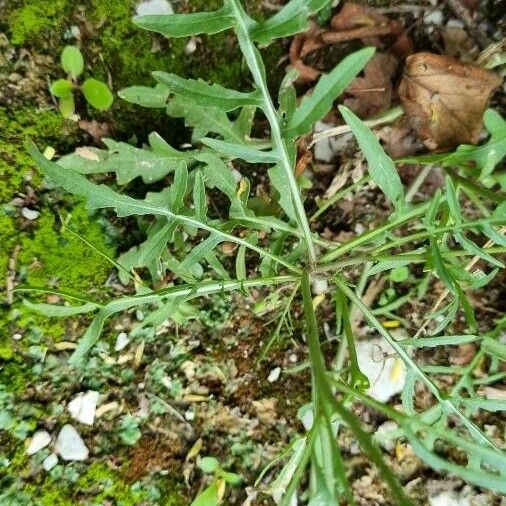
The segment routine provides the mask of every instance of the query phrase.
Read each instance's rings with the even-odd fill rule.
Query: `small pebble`
[[[117,337],[115,345],[115,351],[120,351],[124,349],[130,342],[130,341],[126,332],[120,332]]]
[[[357,223],[354,228],[354,230],[356,234],[360,234],[366,231],[367,230],[365,226],[360,223]]]
[[[70,32],[73,38],[78,39],[80,38],[81,34],[79,26],[75,25],[74,25],[70,27]]]
[[[29,445],[26,451],[28,455],[32,455],[36,453],[50,444],[52,438],[48,432],[44,430],[39,430],[34,433],[32,437]]]
[[[38,211],[30,209],[26,207],[23,207],[21,213],[24,218],[31,221],[35,220],[39,217],[40,213]]]
[[[138,4],[136,10],[136,16],[153,15],[160,15],[173,14],[173,9],[171,3],[166,0],[145,0]]]
[[[11,336],[12,338],[12,339],[17,341],[21,339],[23,338],[21,337],[23,337],[21,333],[15,333]]]
[[[88,425],[93,425],[96,411],[96,407],[98,402],[99,394],[97,391],[90,391],[78,394],[68,405],[68,409],[72,417],[73,418],[81,423]]]
[[[276,382],[279,378],[281,373],[281,368],[279,367],[275,367],[269,374],[267,380],[271,383],[272,383]]]
[[[424,20],[425,24],[430,24],[434,25],[439,26],[442,24],[443,20],[443,12],[440,10],[434,10],[424,15]]]
[[[453,491],[446,491],[441,493],[436,496],[429,497],[429,506],[470,506],[470,502],[468,498],[463,495],[458,495]]]
[[[191,54],[195,52],[197,48],[197,42],[194,36],[189,41],[185,47],[185,52],[187,55]]]
[[[312,285],[312,290],[314,295],[320,295],[328,292],[328,288],[329,289],[327,280],[324,278],[317,277],[313,280]]]
[[[388,420],[379,426],[375,434],[375,439],[377,439],[379,446],[380,446],[387,451],[391,451],[395,448],[396,442],[395,438],[390,439],[383,436],[383,435],[392,431],[398,428],[398,424],[394,421]]]
[[[308,409],[301,415],[300,420],[306,430],[310,430],[313,425],[314,421],[314,415],[312,409]]]
[[[232,171],[232,174],[236,183],[238,183],[242,180],[243,176],[242,175],[238,170],[234,168]]]
[[[53,453],[47,457],[43,462],[43,467],[46,471],[50,471],[53,468],[58,464],[58,458],[56,454]]]
[[[58,436],[56,448],[62,459],[68,461],[83,461],[87,459],[89,455],[89,451],[81,437],[75,428],[72,425],[68,424],[63,426]]]

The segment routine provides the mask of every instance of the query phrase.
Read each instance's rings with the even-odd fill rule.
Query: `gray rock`
[[[26,451],[28,455],[32,455],[36,453],[50,444],[52,438],[48,432],[44,430],[39,430],[34,433],[32,437],[29,445]]]
[[[53,468],[58,464],[58,458],[56,454],[52,453],[43,461],[43,467],[46,471],[50,471]]]
[[[56,448],[62,459],[68,461],[83,461],[87,459],[89,455],[89,451],[81,437],[75,428],[72,425],[68,424],[63,426],[58,436]]]
[[[136,12],[136,16],[153,15],[164,15],[173,13],[173,9],[171,3],[166,0],[146,0],[141,2],[137,5]]]

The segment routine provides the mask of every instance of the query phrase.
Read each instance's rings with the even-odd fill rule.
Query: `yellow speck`
[[[191,394],[183,397],[183,400],[189,402],[203,402],[208,400],[208,397],[200,395],[195,395]]]
[[[194,444],[188,453],[185,460],[188,461],[195,457],[199,454],[201,450],[203,445],[203,441],[200,437]]]
[[[405,456],[405,447],[399,442],[397,442],[395,449],[395,453],[396,457],[399,462],[403,460]]]
[[[390,320],[383,322],[384,329],[385,328],[396,328],[400,327],[400,322],[396,320]]]
[[[55,156],[56,152],[54,148],[50,146],[48,146],[44,151],[43,155],[46,159],[51,160]]]
[[[402,360],[398,357],[396,357],[393,364],[392,368],[390,372],[390,379],[392,383],[395,383],[399,378],[403,370],[404,365],[403,364]]]
[[[237,193],[237,197],[240,197],[244,192],[247,189],[248,183],[246,178],[242,178],[240,181],[239,186]]]
[[[325,299],[325,294],[318,294],[313,300],[313,309],[316,309]]]
[[[217,498],[220,504],[223,499],[225,494],[226,484],[226,483],[224,479],[219,479],[217,482]]]

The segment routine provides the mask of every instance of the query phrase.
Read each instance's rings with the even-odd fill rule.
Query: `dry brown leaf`
[[[83,130],[89,134],[93,139],[95,143],[99,144],[102,138],[111,136],[111,128],[109,123],[103,122],[99,122],[95,120],[87,121],[89,120],[81,120],[78,124],[79,128]]]
[[[331,20],[331,24],[332,34],[328,33],[321,37],[328,42],[337,42],[341,40],[349,40],[359,38],[367,45],[372,45],[379,48],[383,48],[388,45],[390,51],[400,56],[405,57],[412,52],[412,45],[410,40],[404,32],[402,24],[385,16],[372,7],[348,2],[342,8]],[[379,37],[389,35],[395,36],[393,41],[385,41]]]
[[[363,76],[356,79],[346,90],[347,98],[344,103],[360,117],[364,118],[384,111],[390,107],[393,91],[393,83],[398,66],[398,56],[403,58],[412,53],[412,46],[410,40],[404,32],[402,24],[379,13],[375,8],[348,2],[331,19],[331,29],[327,31],[312,23],[308,32],[294,36],[290,49],[290,62],[299,72],[298,84],[308,85],[314,82],[323,74],[322,70],[309,63],[319,53],[310,54],[321,48],[341,42],[359,39],[367,46],[374,46],[387,52],[377,53],[364,69]]]
[[[348,107],[356,113],[360,118],[366,118],[387,110],[390,106],[393,92],[393,86],[392,82],[398,66],[398,61],[393,55],[385,53],[376,53],[364,68],[363,77],[357,77],[344,92],[350,97],[344,100],[344,105]]]
[[[305,64],[303,58],[311,52],[324,46],[325,42],[324,43],[320,36],[325,31],[312,22],[309,29],[307,32],[296,35],[292,40],[289,51],[289,57],[291,65],[299,71],[299,75],[296,82],[299,84],[307,84],[313,82],[319,78],[322,73],[321,71]]]
[[[500,78],[492,72],[477,66],[460,62],[445,56],[425,52],[415,54],[407,58],[403,78],[398,91],[410,125],[430,150],[441,150],[450,149],[459,144],[477,144],[482,128],[482,117],[491,94],[495,88],[501,84]]]

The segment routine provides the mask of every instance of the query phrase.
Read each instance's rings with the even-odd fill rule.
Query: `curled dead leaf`
[[[325,31],[314,23],[311,23],[310,28],[304,33],[296,35],[292,40],[289,51],[289,57],[291,65],[298,70],[299,74],[297,81],[298,84],[307,84],[313,82],[319,78],[322,72],[304,63],[303,58],[312,52],[324,46],[325,42],[321,39],[321,35]]]
[[[398,67],[398,61],[393,55],[386,53],[376,53],[364,68],[363,77],[357,77],[350,85],[345,92],[348,97],[344,101],[344,105],[354,111],[359,117],[364,118],[373,116],[388,109],[392,101],[393,89],[393,79]]]
[[[500,78],[492,72],[471,64],[463,63],[445,56],[424,52],[412,55],[407,58],[403,77],[399,89],[399,94],[409,122],[412,127],[420,138],[430,150],[441,150],[450,149],[459,144],[477,144],[483,126],[482,117],[493,90],[501,84]]]
[[[372,7],[348,2],[332,17],[328,31],[312,23],[309,30],[294,37],[291,44],[289,53],[291,65],[300,72],[296,84],[305,85],[314,83],[326,69],[330,70],[344,56],[335,44],[359,39],[365,46],[376,46],[380,51],[369,62],[363,72],[363,76],[356,79],[346,91],[348,97],[344,103],[360,117],[364,118],[385,111],[390,107],[393,91],[393,84],[399,63],[398,58],[403,58],[412,53],[412,45],[400,22],[385,16]],[[336,54],[327,61],[328,57],[318,55],[320,48],[323,53]],[[326,52],[321,48],[333,46]]]

